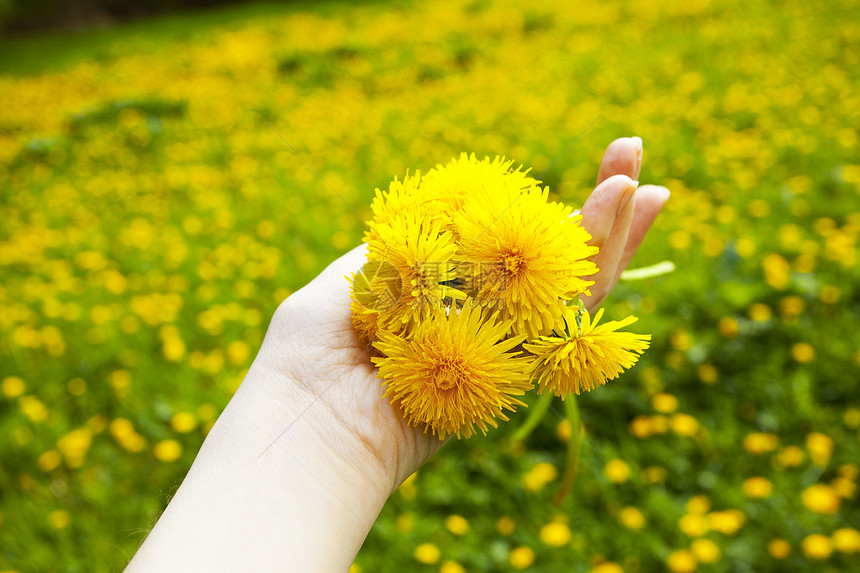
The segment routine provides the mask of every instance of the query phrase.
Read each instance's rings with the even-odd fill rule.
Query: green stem
[[[561,485],[554,500],[556,506],[560,505],[574,484],[578,473],[580,457],[580,448],[582,439],[580,433],[580,414],[577,396],[571,395],[564,400],[566,418],[570,425],[571,434],[568,443],[566,465]]]
[[[634,269],[630,269],[623,271],[620,277],[621,281],[640,280],[655,277],[670,273],[676,270],[675,264],[671,261],[666,260],[650,266]]]
[[[521,426],[516,430],[511,439],[515,443],[525,440],[536,428],[540,423],[551,405],[554,395],[550,392],[546,392],[538,397],[536,401],[529,410],[528,416]]]

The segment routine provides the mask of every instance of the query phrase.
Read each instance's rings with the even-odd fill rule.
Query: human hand
[[[394,488],[438,450],[443,442],[419,429],[409,427],[398,409],[382,398],[384,387],[369,362],[367,351],[356,339],[352,331],[348,295],[343,277],[354,272],[365,263],[366,248],[359,247],[337,260],[309,285],[286,300],[272,326],[277,327],[283,322],[285,326],[274,340],[289,347],[272,353],[286,361],[282,367],[312,396],[319,397],[319,406],[335,412],[350,412],[343,418],[354,421],[348,435],[338,438],[341,444],[351,444],[352,462],[376,465],[385,477],[375,481],[384,488]],[[600,166],[596,187],[582,208],[582,225],[593,235],[589,244],[601,247],[594,260],[600,271],[592,277],[591,295],[583,300],[592,312],[609,294],[640,245],[647,231],[669,197],[668,189],[651,185],[637,187],[643,152],[641,138],[618,138],[608,146]],[[301,355],[327,358],[296,364],[294,357]]]
[[[346,571],[389,495],[445,443],[436,437],[407,425],[399,410],[383,397],[384,387],[352,328],[349,287],[346,278],[364,265],[367,251],[362,245],[332,263],[310,283],[289,297],[277,310],[260,351],[242,385],[210,433],[184,483],[131,565],[149,570],[194,570],[279,569],[288,563],[291,570]],[[652,186],[634,187],[641,167],[642,147],[638,137],[615,140],[603,156],[596,188],[582,208],[582,223],[601,250],[594,260],[599,269],[585,305],[592,310],[609,294],[668,197],[667,189]],[[227,523],[241,524],[240,535],[232,528]]]
[[[591,193],[582,209],[582,224],[593,237],[589,244],[598,246],[600,250],[594,259],[599,271],[590,278],[596,282],[590,289],[591,296],[582,298],[588,310],[592,313],[611,292],[641,244],[647,232],[669,197],[669,189],[653,185],[635,186],[641,170],[643,152],[642,141],[637,137],[617,139],[608,146],[600,166],[595,190]]]

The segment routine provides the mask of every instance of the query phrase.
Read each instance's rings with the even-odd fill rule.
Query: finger
[[[582,225],[593,236],[588,244],[597,246],[601,249],[594,259],[599,271],[589,278],[596,283],[590,287],[591,295],[581,297],[589,308],[594,308],[605,298],[615,284],[616,269],[622,256],[633,217],[634,207],[633,199],[637,184],[625,175],[616,175],[606,180],[592,192],[582,210]]]
[[[582,209],[582,225],[592,237],[588,244],[600,247],[604,245],[610,234],[616,218],[623,210],[636,189],[637,183],[625,175],[616,175],[609,178],[597,186],[587,199]]]
[[[599,306],[612,290],[617,282],[619,274],[617,270],[624,252],[633,218],[636,200],[635,192],[632,198],[628,201],[616,218],[608,237],[595,258],[595,263],[599,269],[597,273],[591,277],[595,284],[590,287],[590,296],[583,297],[583,301],[590,312]]]
[[[643,145],[641,138],[637,137],[616,139],[608,146],[600,165],[597,181],[598,185],[614,175],[625,175],[634,180],[638,179],[642,163]]]
[[[362,243],[337,259],[328,265],[320,274],[318,278],[326,281],[342,279],[345,276],[349,276],[361,269],[366,262],[367,252],[367,244]]]
[[[625,247],[618,266],[615,281],[619,279],[621,273],[625,270],[641,244],[647,232],[663,208],[670,196],[670,192],[666,187],[647,185],[637,189],[633,219]]]
[[[349,294],[349,282],[347,278],[362,268],[366,261],[367,245],[362,244],[343,255],[328,265],[321,273],[305,286],[288,297],[285,302],[292,306],[303,305],[309,308],[324,308],[335,313],[348,313],[351,301]]]

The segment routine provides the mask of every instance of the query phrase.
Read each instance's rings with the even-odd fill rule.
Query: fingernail
[[[663,203],[665,203],[670,198],[671,194],[670,190],[669,189],[665,187],[660,186],[656,188],[658,189],[657,190],[662,196]]]
[[[624,192],[624,195],[620,203],[616,216],[620,214],[626,207],[634,195],[635,191],[638,187],[639,183],[638,181],[632,181],[627,187]]]
[[[633,136],[631,139],[633,140],[636,146],[636,170],[637,176],[641,169],[643,153],[643,142],[641,138],[637,136]]]

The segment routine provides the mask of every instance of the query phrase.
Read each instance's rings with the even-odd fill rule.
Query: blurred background
[[[606,305],[608,317],[640,316],[633,330],[653,333],[653,346],[631,372],[580,399],[583,427],[566,426],[559,402],[524,444],[510,440],[524,413],[490,435],[452,443],[394,493],[351,571],[466,571],[687,572],[848,571],[860,569],[860,511],[857,501],[860,422],[857,243],[860,224],[860,5],[852,0],[742,2],[737,0],[524,2],[509,0],[242,3],[215,7],[175,0],[134,3],[0,0],[5,35],[0,40],[0,571],[120,571],[165,506],[256,353],[274,308],[360,239],[374,189],[409,171],[426,170],[464,151],[505,156],[532,168],[557,199],[580,206],[593,185],[603,148],[616,137],[640,135],[646,148],[641,182],[667,185],[673,196],[632,267],[673,260],[676,273],[620,285]],[[553,504],[571,431],[584,435],[581,470],[573,491],[559,507]]]

